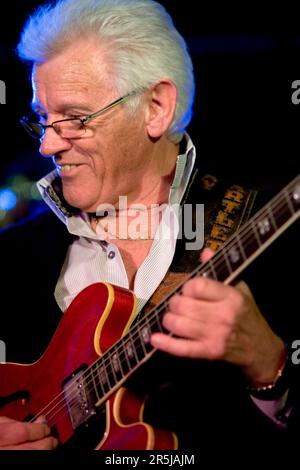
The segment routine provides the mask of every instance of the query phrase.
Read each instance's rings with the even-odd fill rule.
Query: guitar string
[[[111,372],[107,371],[106,372],[106,376],[110,375],[112,379],[111,382],[114,383],[114,386],[123,379],[131,372],[130,367],[132,367],[132,365],[129,366],[128,363],[130,359],[125,358],[127,363],[126,367],[127,369],[127,365],[129,370],[124,374],[122,365],[122,363],[124,367],[124,362],[123,362],[119,360],[120,364],[120,368],[117,369],[119,370],[113,370],[111,362],[111,358],[110,356],[108,363],[110,364],[111,368]],[[120,380],[117,378],[116,374],[120,374],[121,372],[122,376]],[[143,356],[145,353],[147,357],[148,354],[152,352],[147,351],[143,351]],[[113,356],[115,356],[118,351],[117,347],[114,351]],[[101,387],[104,393],[104,395],[110,392],[105,392],[103,386]],[[105,366],[105,357],[102,365],[102,368],[104,364]],[[162,307],[163,311],[165,309],[165,305],[163,305]],[[110,388],[109,380],[109,376],[107,381]],[[198,267],[196,271],[194,275],[198,273]],[[149,324],[149,319],[147,315],[146,321],[147,321],[147,319]],[[93,381],[95,385],[95,380],[93,377]],[[125,338],[123,338],[120,340],[122,344],[122,340]],[[101,381],[98,383],[102,385]],[[93,373],[92,371],[91,376]],[[85,378],[88,378],[88,374],[87,377]],[[112,354],[109,355],[112,356]],[[150,321],[151,323],[151,318]],[[87,384],[88,386],[88,381]],[[144,350],[144,346],[143,349]]]
[[[111,366],[111,360],[118,352],[117,342],[110,348],[110,354],[105,353],[108,357],[106,363],[110,364]],[[196,275],[199,271],[199,267],[197,267],[194,273],[190,275],[190,278]],[[106,359],[103,355],[102,360],[102,364],[101,364],[105,369],[105,361]],[[161,309],[165,310],[165,302],[161,302]],[[114,372],[112,372],[112,382],[116,382],[114,375]],[[124,343],[124,337],[117,341],[121,341],[119,342]],[[168,293],[168,298],[172,296],[173,294],[174,293],[170,293],[169,295]],[[146,321],[149,319],[150,312],[148,316],[147,314]],[[88,379],[89,375],[86,375],[85,380]],[[115,370],[115,373],[119,373],[119,370]],[[177,292],[179,288],[179,285],[176,289]],[[112,348],[113,350],[113,355],[111,352]],[[159,312],[159,311],[156,307],[156,311]],[[92,371],[90,375],[94,374],[93,373]],[[122,347],[121,352],[124,348]],[[141,331],[141,328],[138,329]],[[200,267],[203,268],[203,266]],[[123,344],[120,345],[123,346]],[[121,365],[122,367],[122,362]]]
[[[197,267],[194,273],[192,273],[191,277],[195,276],[199,271],[199,267]],[[109,362],[111,365],[111,359],[108,354],[109,350],[105,353],[105,356],[108,356],[109,361],[106,362]],[[163,302],[159,305],[164,309],[165,307],[165,302]],[[121,338],[116,344],[120,341],[122,343],[124,338]],[[102,359],[104,359],[103,364],[104,366],[105,362],[105,358],[103,355]],[[117,351],[117,348],[114,352],[115,355]],[[74,385],[75,384],[70,384],[70,387]],[[98,359],[97,359],[96,363],[100,360]],[[47,412],[49,413],[52,411],[50,410]],[[201,266],[202,269],[205,266]],[[149,316],[147,316],[147,317],[149,321]],[[53,402],[55,399],[55,398],[51,401]],[[92,368],[92,365],[89,367]],[[85,377],[88,378],[88,375]],[[170,296],[172,295],[174,294],[170,294]],[[154,309],[154,311],[156,310],[158,309]],[[179,288],[175,289],[178,290],[178,289]],[[158,311],[155,312],[158,313]],[[137,333],[139,333],[138,330]],[[134,338],[131,339],[134,340]],[[113,348],[115,346],[114,344]],[[93,366],[95,364],[94,362]],[[91,372],[90,376],[92,374]],[[58,405],[59,404],[55,405],[58,406]],[[286,187],[285,190],[287,189]],[[279,196],[281,193],[278,195]],[[151,311],[149,314],[150,315]],[[58,396],[57,399],[59,396],[58,394]],[[111,347],[110,349],[112,349]],[[47,408],[46,406],[45,408]],[[42,411],[44,411],[43,409]],[[258,216],[258,213],[257,214]],[[222,250],[223,252],[223,249]],[[75,386],[76,388],[76,385]]]
[[[74,401],[73,399],[69,404],[72,409],[72,405],[76,402],[76,396]],[[113,377],[113,381],[116,381],[116,377],[115,373],[114,375],[113,373],[114,379]],[[53,418],[55,414],[58,414],[56,413],[52,416]],[[120,381],[122,379],[117,379],[118,380]],[[116,382],[115,386],[118,383]],[[102,386],[101,388],[104,390]],[[59,412],[59,410],[56,411]],[[105,392],[104,395],[105,397]],[[66,415],[66,410],[65,413]],[[107,392],[106,393],[107,395]]]
[[[33,419],[34,421],[37,416],[44,415],[49,415],[63,402],[64,402],[63,406],[55,412],[55,413],[48,417],[49,420],[54,418],[54,416],[62,410],[67,407],[65,400],[65,396],[64,398],[65,391],[59,394],[39,412]],[[91,369],[98,362],[102,362],[102,366],[105,367],[105,361],[111,365],[111,349],[113,348],[115,349],[113,353],[115,355],[118,351],[118,347],[121,346],[124,341],[124,337],[118,340],[109,350],[107,350],[101,361],[101,358],[97,359],[87,370]],[[282,196],[283,192],[288,193],[288,187],[294,182],[291,182],[285,189],[276,196],[269,203],[267,208],[262,208],[262,210],[257,212],[253,218],[253,219],[249,221],[253,224],[254,220],[260,219],[263,213],[269,210],[271,202],[274,206],[273,210],[275,209],[282,208],[282,205],[275,207],[274,203]],[[158,308],[154,308],[154,309],[150,311],[146,318],[147,318],[147,324],[153,320],[156,322],[156,318],[152,318],[153,314],[150,318],[151,313],[156,313],[156,315],[166,308],[166,304],[166,300],[161,302]],[[69,406],[71,407],[76,402],[77,394],[77,385],[72,382],[65,390],[68,388],[68,399],[72,393],[72,388],[75,389],[75,400],[72,401],[72,396],[69,400]],[[92,383],[96,385],[102,384],[99,380],[98,384],[95,383],[95,379],[93,376],[93,371],[85,376],[84,375],[84,380],[87,386]],[[205,267],[207,263],[203,264],[205,265],[200,265],[201,269],[200,270],[198,266],[189,276],[189,278],[195,277],[202,269],[205,273]],[[225,248],[225,245],[214,255],[214,259],[218,252],[218,255],[223,257],[223,265],[224,263],[224,257],[223,252]],[[61,401],[55,404],[55,406],[47,411],[46,410],[51,404],[60,398],[62,397]],[[138,336],[140,340],[139,333],[138,329],[135,333],[133,329],[130,333],[137,334],[136,338]],[[247,232],[242,235],[242,230],[241,230],[239,237],[242,242],[242,238]],[[91,375],[94,378],[88,383],[88,379]],[[178,286],[175,290],[176,293],[182,286]],[[172,293],[167,296],[167,298],[171,297],[174,294]],[[108,393],[104,390],[102,385],[101,389],[105,392],[104,395]],[[135,341],[134,335],[131,339],[131,341]],[[250,225],[248,222],[244,227],[247,225],[247,229]],[[288,204],[284,203],[284,207],[286,208]],[[119,379],[115,384],[116,384],[123,379]],[[125,376],[129,374],[132,371],[129,371]],[[253,227],[251,227],[251,232],[253,232]],[[231,244],[236,242],[231,240]],[[115,382],[114,376],[112,382]],[[295,191],[294,187],[293,190],[291,194]],[[135,330],[137,325],[136,324],[134,328]],[[146,357],[149,353],[146,353]],[[67,414],[67,409],[65,411]],[[145,321],[145,318],[142,319]],[[151,351],[151,354],[154,349]],[[94,386],[91,388],[94,389]],[[215,265],[217,266],[217,262]],[[250,238],[253,239],[253,237]],[[109,372],[106,373],[109,374]],[[281,202],[283,201],[278,201]],[[248,239],[249,241],[249,236]],[[245,247],[245,242],[244,245]]]
[[[199,268],[196,269],[195,271],[197,272],[193,273],[193,275],[197,274],[199,270]],[[108,355],[109,361],[110,362],[109,354],[107,354],[109,352],[107,351],[106,355]],[[165,303],[163,303],[163,308],[165,308],[165,305],[164,305]],[[104,362],[105,362],[105,358],[104,358]],[[96,362],[100,360],[98,359]],[[114,355],[116,352],[114,352]],[[124,338],[121,338],[124,339]],[[58,404],[57,404],[58,407]],[[110,349],[112,349],[110,348]],[[203,266],[202,266],[203,267]],[[157,313],[157,312],[156,312]],[[115,345],[114,345],[115,346]],[[111,363],[110,363],[111,364]],[[91,366],[90,367],[91,367]],[[88,377],[88,376],[87,376]],[[100,383],[100,382],[99,382]],[[70,384],[71,385],[71,384]],[[55,399],[54,400],[55,400]]]

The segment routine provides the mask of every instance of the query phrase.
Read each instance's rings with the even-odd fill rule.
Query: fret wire
[[[239,245],[241,248],[242,254],[245,259],[245,254],[243,246],[241,242],[240,237],[237,237],[238,243],[239,241]],[[254,230],[253,230],[253,226],[252,225],[252,229],[254,232],[255,235],[258,243],[259,245],[260,246],[261,246],[261,242],[259,238],[258,237],[257,233],[254,227]],[[158,324],[161,330],[161,324],[159,321]],[[156,310],[156,315],[158,318],[158,313]],[[214,273],[214,271],[212,268],[212,273]]]
[[[155,309],[155,315],[154,320],[155,320],[158,327],[159,328],[158,331],[163,332],[162,319],[161,312],[158,311],[158,309]],[[161,305],[162,310],[165,312],[168,306],[168,302],[164,301]],[[148,317],[148,322],[149,320],[149,315]]]
[[[249,238],[249,231],[250,233],[254,232],[256,239],[260,248],[262,242],[258,236],[257,232],[254,228],[253,223],[257,223],[262,217],[266,211],[266,206],[265,206],[257,212],[253,218],[246,223],[240,231],[240,236],[239,240],[240,242],[240,246],[242,246],[241,240],[243,236],[247,241]],[[278,207],[282,208],[282,194],[283,190],[272,199],[269,203],[274,207]],[[229,249],[233,244],[231,237],[230,240],[224,244],[223,249]],[[291,182],[289,186],[291,189],[291,196],[294,190],[293,182]],[[285,188],[285,196],[286,194],[288,188]],[[218,260],[214,257],[217,265]],[[206,267],[203,267],[204,272]],[[215,256],[219,255],[217,252]],[[219,254],[220,256],[220,251]]]
[[[237,233],[235,236],[237,240],[239,248],[240,248],[240,252],[242,256],[242,259],[243,257],[245,262],[247,259],[247,257],[244,250],[243,244],[241,242],[239,234]]]
[[[252,232],[254,231],[255,236],[256,238],[259,242],[259,246],[261,246],[260,238],[259,240],[258,237],[256,230],[253,230],[253,224],[250,225],[252,226],[247,227],[248,232],[245,232],[244,235],[249,235],[249,231],[248,229],[252,227]],[[244,250],[243,248],[240,240],[239,237],[237,239],[242,250],[242,251],[244,255]],[[158,316],[158,312],[156,309],[155,314],[157,318]],[[136,351],[134,351],[135,357],[136,355]],[[161,327],[161,325],[159,322],[159,327]],[[192,274],[195,276],[197,273]],[[257,219],[258,220],[259,220],[258,216]],[[278,202],[277,200],[276,203]],[[199,268],[198,271],[199,273]],[[166,303],[165,301],[164,303]],[[274,204],[275,206],[275,203]],[[249,240],[249,237],[248,238]]]
[[[123,349],[125,353],[125,358],[130,372],[132,370],[132,366],[131,366],[129,357],[128,356],[127,346],[128,340],[126,341],[124,341],[124,345]]]
[[[140,362],[138,357],[137,354],[135,347],[134,340],[132,336],[132,333],[134,333],[134,329],[130,331],[129,332],[129,336],[131,336],[131,344],[134,354],[137,364]]]
[[[104,361],[102,361],[102,366],[105,374],[106,380],[106,382],[111,390],[112,387],[111,386],[110,378],[109,380],[109,375],[107,369],[107,364],[108,363],[104,364]]]
[[[139,351],[140,351],[139,347],[141,346],[140,329],[141,328],[137,328],[136,333],[136,335],[133,341],[134,341],[134,344],[138,359],[138,362],[142,362],[141,361],[143,358],[144,357],[140,358],[139,355]],[[142,349],[142,353],[144,354],[143,347]],[[141,323],[143,323],[142,321]]]
[[[265,206],[259,211],[258,211],[252,219],[250,219],[248,223],[246,223],[242,230],[240,232],[241,237],[247,235],[247,239],[249,238],[248,235],[248,229],[251,224],[251,226],[256,238],[259,244],[259,246],[261,246],[261,242],[256,230],[253,230],[254,227],[255,229],[254,223],[256,223],[263,219],[263,217],[268,209],[269,208]],[[282,203],[284,203],[283,199],[281,198],[282,194],[280,192],[267,206],[271,204],[273,208],[277,207],[278,208],[278,203],[280,203],[279,208],[282,209]],[[287,187],[284,192],[286,197],[287,189]],[[293,192],[293,187],[292,190]]]
[[[143,353],[147,355],[148,353],[146,349],[145,350],[145,346],[143,338],[141,336],[143,329],[147,327],[148,331],[150,326],[150,332],[152,332],[152,327],[151,329],[152,324],[156,325],[156,319],[154,315],[152,313],[151,317],[150,315],[144,318],[143,319],[143,325],[140,326],[140,328],[136,328],[136,337],[134,341],[138,340],[139,341],[139,345],[142,345]],[[148,326],[146,324],[147,322]],[[153,349],[155,348],[153,347],[152,347]],[[154,323],[149,323],[152,322]]]
[[[254,232],[254,234],[258,243],[259,243],[259,246],[261,246],[261,242],[259,238],[255,229],[257,227],[253,227],[253,223],[252,225],[252,232]],[[237,239],[241,248],[243,256],[245,257],[245,254],[244,249],[241,242],[240,237],[237,237]],[[156,316],[158,316],[158,311],[156,311]],[[249,235],[249,231],[245,234]],[[196,274],[198,273],[194,273],[194,277]],[[159,322],[159,327],[161,326]],[[257,218],[259,221],[258,217]],[[248,226],[247,229],[249,228]]]
[[[262,245],[261,242],[261,240],[258,234],[257,227],[258,226],[254,224],[254,221],[251,221],[251,227],[254,234],[259,247]]]
[[[145,318],[145,320],[149,328],[151,333],[152,333],[152,330],[149,318],[147,315]],[[161,322],[160,323],[161,325]]]
[[[138,335],[137,337],[142,347],[144,355],[146,356],[148,353],[143,336],[143,330],[146,329],[148,330],[147,323],[149,326],[149,323],[147,317],[144,317],[142,322],[140,328],[138,328]]]
[[[104,396],[106,392],[100,376],[99,375],[100,367],[99,369],[98,361],[91,366],[94,367],[94,371],[96,372],[96,378],[98,379],[98,383],[100,384],[103,396]],[[97,388],[97,386],[96,381],[93,376],[93,382],[95,385],[96,390]],[[102,358],[100,358],[101,363],[102,362]],[[105,366],[102,366],[102,370],[104,367]],[[97,395],[98,395],[98,390],[97,393],[96,391]],[[86,373],[88,370],[87,368],[87,370]],[[88,375],[86,378],[87,379]],[[99,397],[98,398],[99,400]]]
[[[94,372],[92,368],[92,373],[93,389],[95,390],[97,398],[97,402],[100,398],[100,397],[98,393],[98,386],[97,388],[95,379],[94,375]]]
[[[113,367],[115,363],[115,359],[116,357],[119,367],[119,371],[120,371],[122,375],[124,375],[123,372],[122,366],[121,364],[119,355],[116,349],[115,344],[113,347],[113,351],[110,353],[111,355],[113,365]],[[118,371],[116,371],[114,372],[118,373]],[[115,370],[115,366],[114,369]],[[121,351],[122,353],[122,350]]]
[[[116,385],[121,379],[119,380],[116,375],[112,361],[113,360],[112,358],[115,354],[118,359],[118,362],[120,366],[120,371],[123,377],[122,378],[127,374],[124,374],[120,359],[118,355],[118,352],[115,350],[113,355],[112,356],[112,351],[108,350],[107,352],[108,354],[106,358],[105,359],[105,355],[100,358],[100,365],[102,361],[102,372],[104,370],[107,380],[106,382],[111,390],[112,386],[112,383],[109,377],[109,373],[107,371],[107,360],[108,360],[108,364],[111,370],[115,384],[113,384],[114,385]],[[103,386],[101,378],[98,373],[99,381],[99,382],[102,388],[103,388]],[[105,365],[103,359],[106,360],[106,364]],[[107,392],[104,391],[104,396]],[[123,351],[125,350],[121,350],[121,352]],[[101,367],[101,366],[100,366],[99,371]],[[131,367],[130,365],[129,370]]]
[[[66,406],[64,398],[61,399],[61,402],[58,402],[59,403],[54,406],[58,407],[60,403],[62,403],[62,407],[53,413],[53,411],[55,408],[55,407],[49,410],[50,411],[45,411],[55,400],[59,399],[59,397],[63,395],[62,393],[56,397],[52,400],[51,404],[48,404],[42,411],[44,415],[45,413],[48,419],[52,419],[53,419],[55,415],[62,411],[67,409]],[[75,387],[73,386],[75,385],[70,385],[70,389],[72,386]],[[157,316],[157,311],[156,314]],[[65,410],[64,412],[66,412]],[[195,276],[195,273],[194,274]],[[49,415],[49,418],[48,417]]]
[[[97,361],[94,365],[95,367],[96,375],[97,373],[98,384],[100,384],[103,396],[106,394],[105,387],[104,389],[104,384],[102,382],[100,374],[99,376],[100,369]],[[97,386],[96,381],[94,381],[96,389],[97,389]],[[104,367],[102,364],[102,369],[103,371]],[[100,360],[102,363],[102,358]]]
[[[225,261],[226,264],[228,269],[230,275],[233,271],[231,265],[228,258],[227,251],[225,250],[223,250],[223,254]]]
[[[216,274],[216,272],[214,266],[214,262],[213,260],[212,262],[213,258],[209,260],[208,263],[211,269],[211,272],[214,279],[217,280],[218,278]]]
[[[49,416],[49,419],[53,419],[53,418],[56,414],[62,410],[66,410],[66,406],[64,398],[63,393],[61,393],[55,397],[54,397],[52,401],[45,407],[41,410],[39,415],[43,414]],[[62,408],[57,411],[57,409],[53,415],[53,409],[55,409],[55,407],[46,411],[49,406],[53,406],[53,401],[55,404],[55,400],[57,400],[61,397],[61,402],[59,402],[55,405],[56,407],[61,403],[62,403]],[[286,188],[285,193],[285,197],[288,190],[290,187],[294,192],[295,188],[292,186],[294,185],[296,180],[300,180],[298,176],[295,181],[290,183],[288,187]],[[250,232],[249,228],[251,228],[251,224],[249,224],[246,228],[242,234],[249,239],[249,232]],[[278,200],[276,198],[273,202],[273,206],[275,206],[275,202],[277,205]],[[201,272],[201,269],[197,268],[197,272]],[[195,271],[192,275],[193,276],[197,275]],[[74,386],[74,385],[70,385],[69,388],[75,387]],[[293,208],[292,214],[296,213]],[[158,313],[157,311],[156,311],[155,312],[156,317]],[[204,272],[205,268],[202,267]],[[290,211],[291,209],[290,205],[289,203]],[[260,214],[261,215],[263,211],[261,211]],[[148,314],[151,315],[151,312]],[[119,340],[118,343],[120,345]],[[104,356],[104,360],[105,362],[105,358]],[[258,220],[258,218],[255,219]],[[69,393],[71,393],[70,390]],[[153,317],[153,312],[152,315]],[[105,366],[104,369],[105,371]],[[87,371],[89,370],[88,368]],[[51,414],[52,411],[52,416]]]
[[[124,377],[127,374],[124,371],[123,366],[123,362],[117,352],[117,350],[115,353],[119,366],[120,369],[119,369],[122,376]],[[123,349],[120,351],[123,352]]]
[[[268,208],[269,215],[270,213],[271,220],[273,227],[277,232],[278,228],[273,212],[270,206]]]
[[[284,194],[287,202],[287,204],[290,210],[292,215],[295,214],[295,210],[293,204],[292,205],[291,200],[288,194],[287,195],[287,190],[284,190]]]
[[[150,338],[152,333],[152,328],[148,318],[148,316],[146,316],[145,319],[145,323],[146,323],[145,327],[147,332],[148,339],[145,344],[146,348],[149,347],[153,348],[153,347],[150,342]],[[149,351],[147,349],[147,355]]]
[[[142,346],[143,351],[146,356],[147,353],[146,349],[145,347],[143,338],[141,337],[142,331],[143,330],[139,330],[139,334],[138,338],[140,343]]]
[[[155,313],[157,317],[158,313],[158,312],[156,311]],[[62,406],[65,407],[65,406],[66,405]],[[249,231],[248,234],[249,236]],[[50,413],[49,411],[48,413]],[[248,238],[249,240],[249,237]],[[195,276],[195,273],[194,274]]]
[[[108,371],[112,373],[112,377],[111,377],[114,383],[113,382],[113,386],[118,382],[115,372],[114,367],[112,362],[112,358],[109,353],[109,349],[108,352],[108,360],[110,371]]]
[[[240,238],[241,238],[246,235],[248,235],[248,229],[249,227],[250,229],[252,225],[252,230],[254,233],[258,243],[259,243],[259,247],[261,245],[261,241],[255,229],[254,223],[256,223],[263,219],[263,217],[268,209],[269,208],[265,206],[259,211],[258,211],[252,219],[250,219],[248,223],[246,223],[240,231]],[[273,202],[272,206],[278,206],[278,203],[280,203],[282,209],[282,205],[281,202],[283,202],[281,198],[281,193],[280,193],[274,198],[275,199],[270,201],[269,205]],[[231,240],[230,243],[232,243]]]

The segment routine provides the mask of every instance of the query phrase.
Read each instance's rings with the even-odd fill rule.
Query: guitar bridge
[[[94,406],[95,400],[93,392],[89,387],[84,376],[84,370],[79,370],[81,371],[74,372],[70,378],[64,382],[63,386],[63,390],[69,413],[72,424],[73,429],[77,428],[88,420],[92,416],[96,414],[95,408]]]

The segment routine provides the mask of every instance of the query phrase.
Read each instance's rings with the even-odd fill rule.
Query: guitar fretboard
[[[190,279],[200,276],[204,276],[228,284],[268,246],[300,216],[300,174],[278,194],[238,231],[219,249],[211,259],[194,270],[190,275]],[[149,341],[152,333],[160,331],[166,332],[162,325],[162,318],[168,306],[169,299],[175,294],[180,294],[183,286],[183,282],[173,291],[156,307],[134,324],[128,333],[118,341],[100,358],[84,372],[85,385],[93,389],[98,405],[107,400],[110,394],[120,387],[127,378],[133,372],[155,352]]]

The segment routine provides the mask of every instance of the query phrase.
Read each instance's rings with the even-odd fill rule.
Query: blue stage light
[[[17,201],[17,197],[15,193],[10,188],[7,188],[0,190],[0,210],[7,211],[12,210],[16,205]]]

